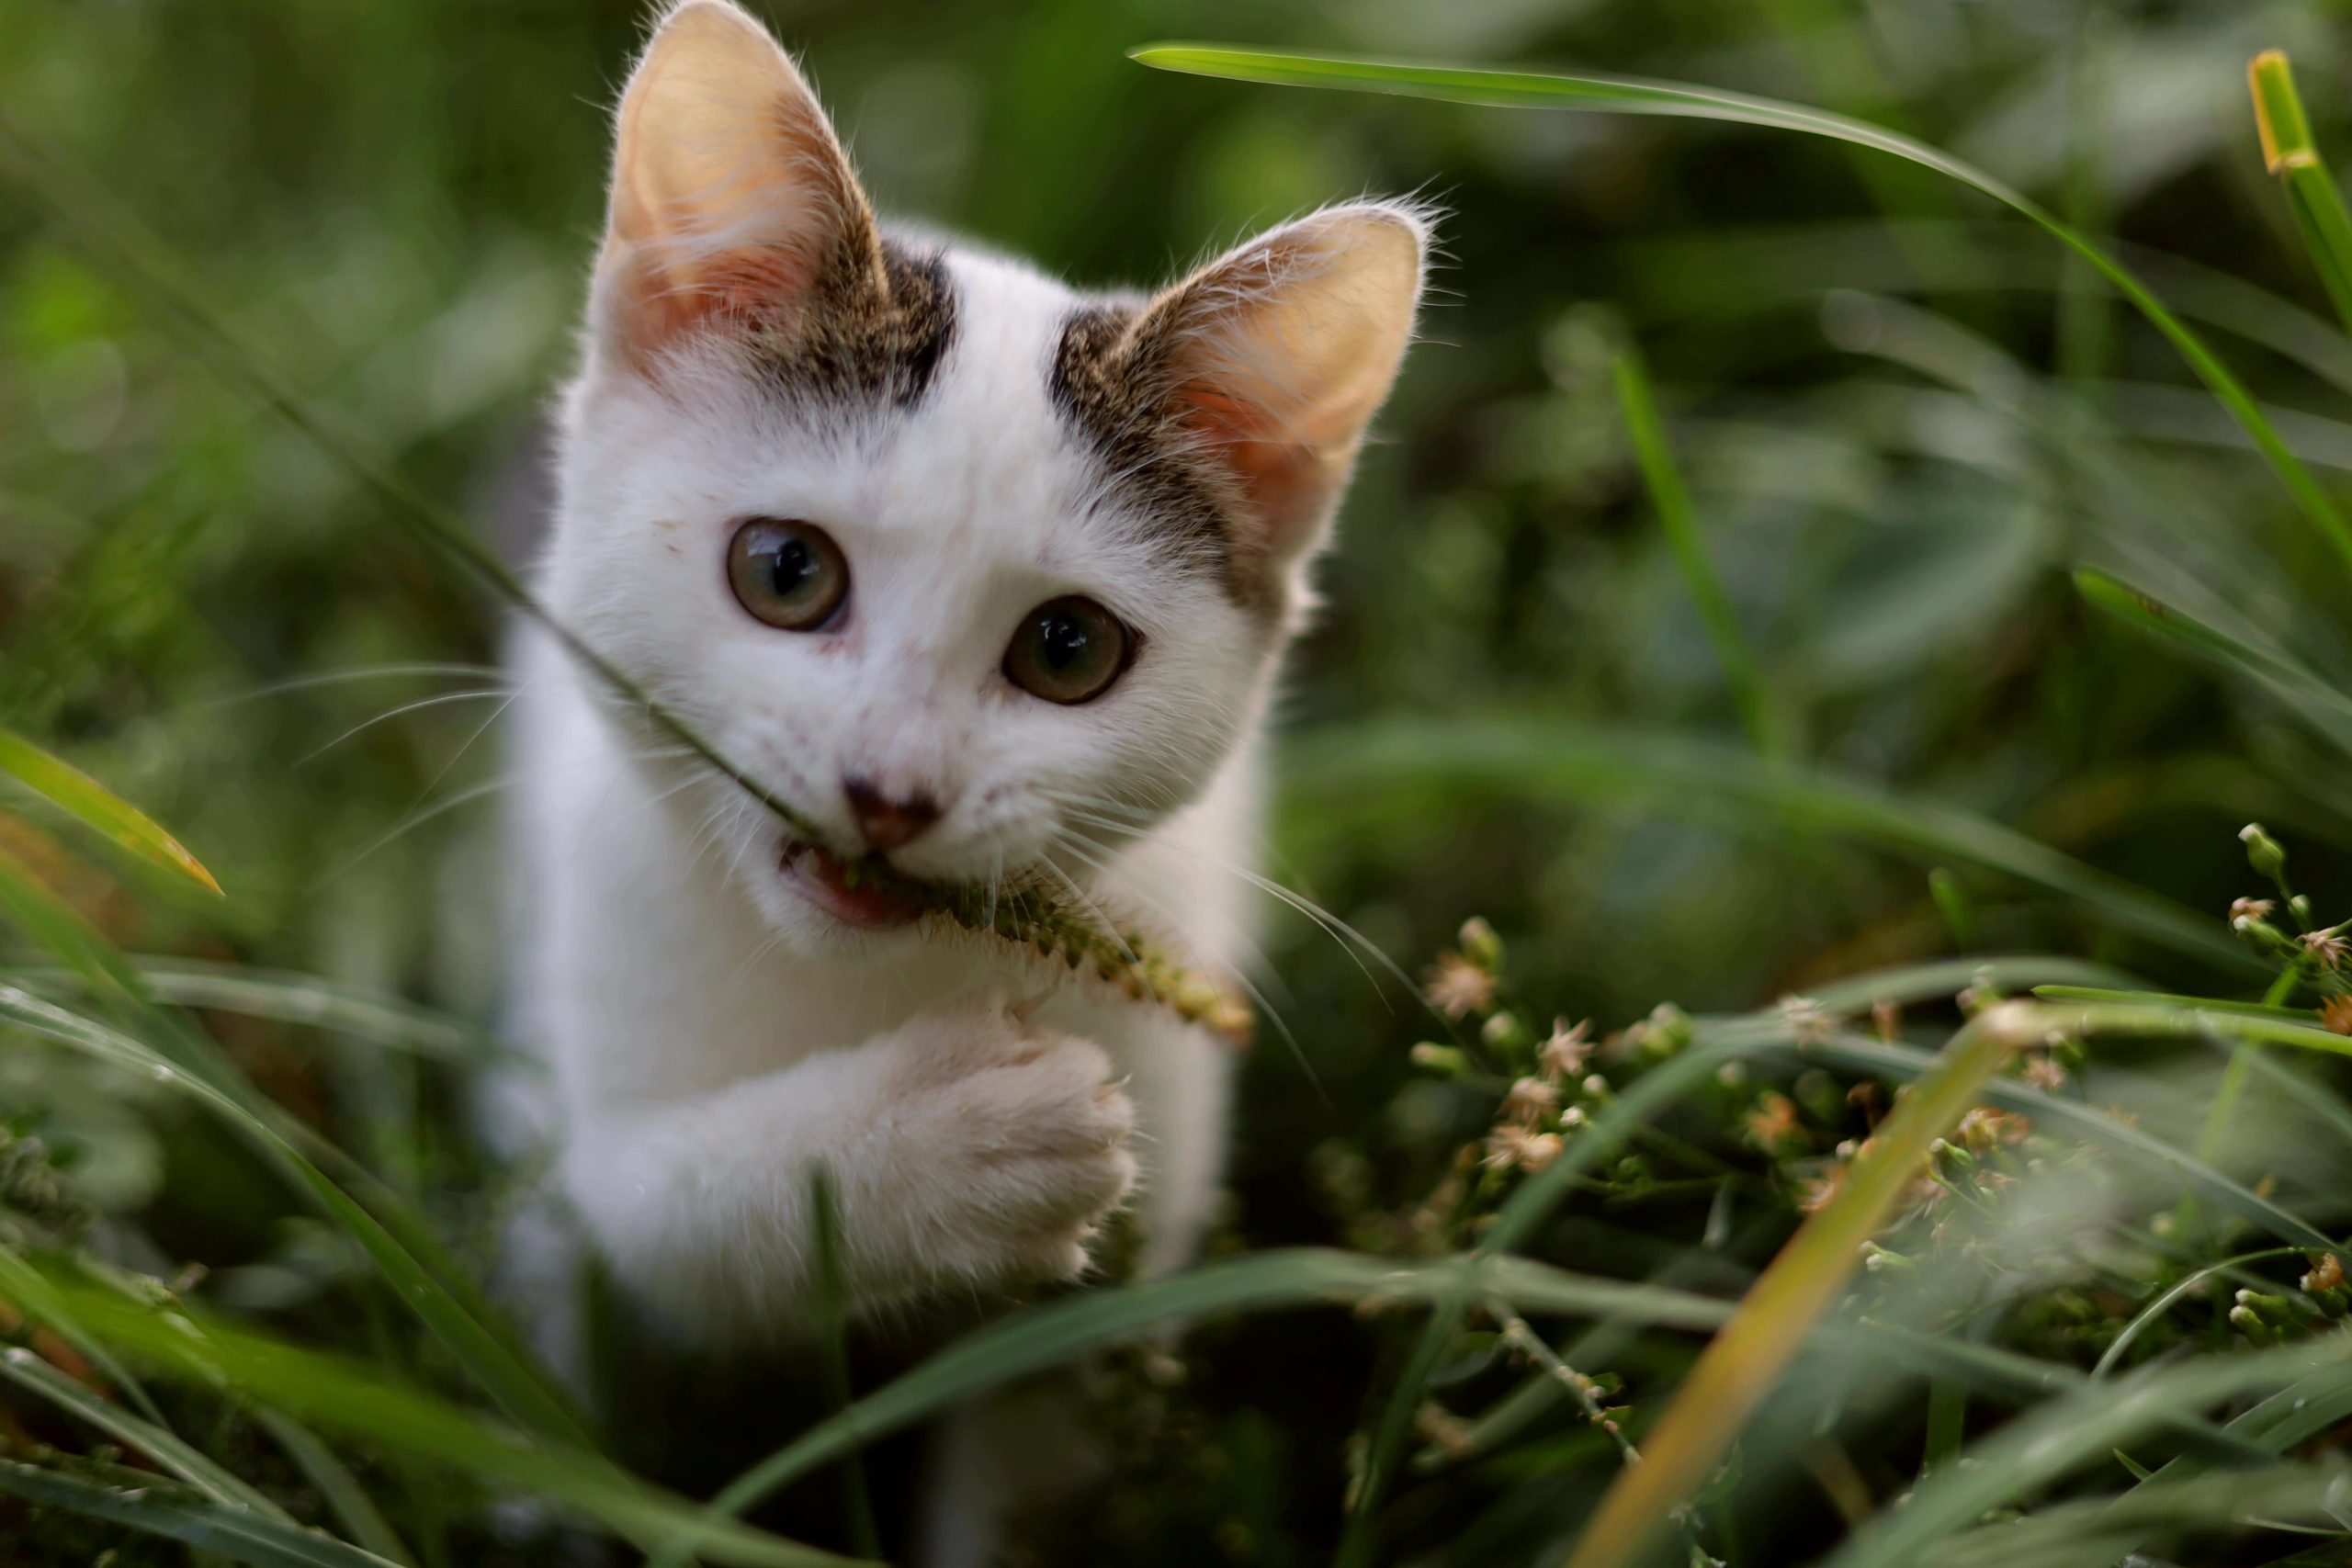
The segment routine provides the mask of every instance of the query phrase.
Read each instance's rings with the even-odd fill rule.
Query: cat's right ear
[[[875,215],[820,105],[794,62],[757,21],[728,0],[683,0],[662,17],[631,76],[619,110],[607,231],[596,271],[596,306],[604,330],[628,361],[649,371],[683,333],[737,323],[787,333],[826,292],[851,292],[882,278],[883,256]]]

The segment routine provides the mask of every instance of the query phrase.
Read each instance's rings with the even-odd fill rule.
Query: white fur
[[[842,787],[851,773],[944,804],[939,823],[892,857],[909,874],[966,884],[1043,868],[1081,897],[1164,933],[1205,970],[1238,971],[1250,949],[1242,876],[1258,840],[1257,733],[1290,617],[1244,610],[1208,572],[1173,568],[1050,401],[1050,359],[1077,295],[1015,262],[958,250],[946,262],[957,301],[954,344],[921,400],[815,422],[748,374],[719,332],[664,349],[657,376],[628,353],[611,289],[599,289],[582,373],[565,402],[560,515],[537,582],[556,617],[850,853],[861,846]],[[811,1286],[810,1174],[822,1163],[840,1190],[851,1284],[862,1304],[1078,1273],[1102,1217],[1134,1195],[1154,1269],[1183,1259],[1207,1217],[1220,1167],[1230,1054],[1201,1032],[980,940],[912,928],[876,933],[847,927],[807,900],[777,866],[786,830],[767,810],[620,705],[536,631],[518,649],[521,874],[527,902],[522,1018],[553,1064],[561,1185],[620,1283],[687,1336],[722,1340],[775,1334],[801,1315]],[[732,530],[748,514],[808,518],[828,529],[851,564],[851,606],[838,629],[797,634],[756,621],[733,600],[722,561]],[[1141,656],[1104,696],[1061,707],[1012,687],[1000,664],[1023,614],[1065,592],[1094,597],[1141,633]],[[1074,800],[1148,818],[1148,837],[1110,840],[1071,813]],[[1283,561],[1287,600],[1303,596],[1304,543]]]

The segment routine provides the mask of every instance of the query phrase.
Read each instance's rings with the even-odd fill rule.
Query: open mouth
[[[897,878],[887,874],[881,862],[874,856],[850,862],[821,847],[797,839],[785,843],[779,867],[805,897],[847,925],[868,929],[883,929],[906,924],[923,912],[922,901],[901,890]]]

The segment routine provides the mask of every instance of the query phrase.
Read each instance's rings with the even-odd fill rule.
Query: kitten
[[[1136,1206],[1149,1270],[1182,1262],[1211,1207],[1227,1106],[1227,1048],[1164,1011],[1067,981],[995,943],[942,929],[856,871],[876,860],[913,879],[967,885],[1028,877],[1165,932],[1200,968],[1229,974],[1248,946],[1240,879],[1258,824],[1257,736],[1277,660],[1307,607],[1305,577],[1413,328],[1427,231],[1409,204],[1350,203],[1277,228],[1153,298],[1080,295],[1014,260],[882,229],[807,82],[759,24],[727,0],[683,0],[662,18],[620,103],[608,229],[595,268],[581,369],[564,405],[560,516],[537,579],[553,615],[813,825],[807,841],[533,635],[519,650],[526,1021],[552,1056],[561,1186],[619,1283],[681,1335],[719,1344],[788,1329],[812,1290],[811,1171],[821,1163],[839,1191],[848,1282],[862,1306],[1080,1275],[1106,1215]]]

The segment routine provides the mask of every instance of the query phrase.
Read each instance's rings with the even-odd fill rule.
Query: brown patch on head
[[[1050,367],[1049,389],[1055,406],[1101,458],[1112,494],[1150,521],[1153,539],[1180,562],[1209,570],[1235,604],[1256,615],[1271,617],[1281,606],[1261,552],[1248,548],[1249,536],[1232,525],[1242,497],[1229,475],[1204,446],[1199,431],[1175,390],[1178,336],[1168,315],[1131,303],[1103,303],[1075,311],[1066,323]]]
[[[916,254],[894,242],[875,237],[869,249],[844,241],[841,254],[821,267],[797,307],[787,319],[759,323],[748,338],[748,350],[763,378],[795,402],[850,406],[877,402],[905,408],[922,399],[953,342],[956,325],[956,299],[940,253]]]

